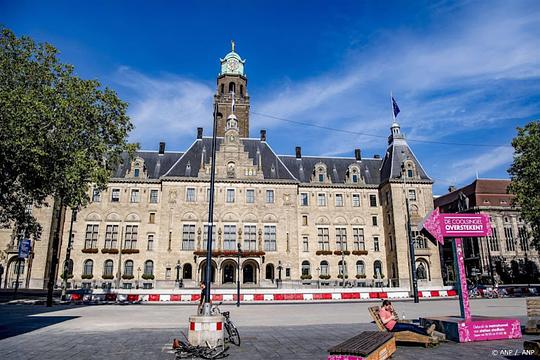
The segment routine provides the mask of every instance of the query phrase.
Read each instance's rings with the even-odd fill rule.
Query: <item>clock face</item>
[[[229,59],[227,63],[227,66],[230,71],[234,71],[238,69],[239,68],[239,64],[238,60],[234,59]]]

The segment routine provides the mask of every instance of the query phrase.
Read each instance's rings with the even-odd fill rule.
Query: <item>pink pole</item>
[[[454,254],[454,261],[458,279],[458,288],[460,304],[461,316],[467,322],[471,320],[470,308],[466,278],[466,274],[465,270],[462,243],[462,238],[455,238],[453,242]]]

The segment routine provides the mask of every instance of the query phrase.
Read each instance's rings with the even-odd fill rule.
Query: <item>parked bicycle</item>
[[[224,325],[226,332],[225,341],[233,344],[239,346],[241,342],[240,337],[238,330],[234,324],[230,319],[230,312],[228,311],[221,312],[219,307],[222,303],[221,301],[220,303],[212,305],[211,312],[214,316],[220,314],[225,317]]]

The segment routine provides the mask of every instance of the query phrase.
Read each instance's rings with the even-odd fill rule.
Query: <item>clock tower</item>
[[[214,100],[217,105],[218,116],[217,131],[217,136],[222,138],[225,134],[226,126],[226,121],[232,113],[231,110],[234,102],[234,113],[237,118],[239,135],[242,139],[249,137],[249,109],[250,105],[249,98],[247,91],[247,78],[245,74],[244,67],[245,62],[235,51],[235,43],[231,41],[232,49],[223,59],[220,59],[221,65],[221,70],[217,79],[217,92],[214,97]]]

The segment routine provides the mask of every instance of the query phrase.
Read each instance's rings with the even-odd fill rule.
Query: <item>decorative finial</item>
[[[232,40],[231,41],[232,52],[236,51],[235,50],[235,42],[236,41]]]

